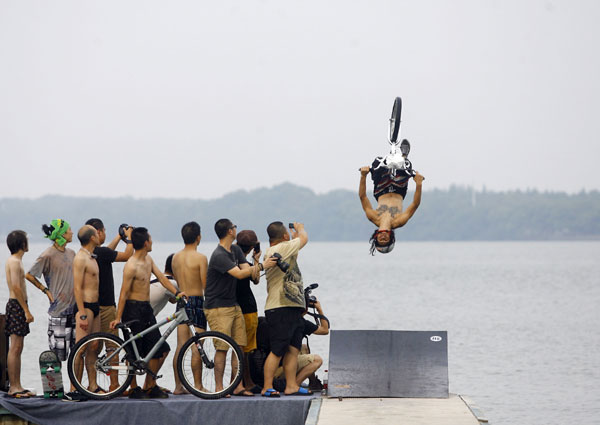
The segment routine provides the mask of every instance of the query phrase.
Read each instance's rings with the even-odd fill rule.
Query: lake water
[[[318,282],[320,286],[314,293],[321,301],[334,329],[448,330],[449,343],[449,376],[451,392],[470,396],[482,409],[493,424],[553,424],[600,423],[600,403],[600,242],[436,242],[398,243],[391,255],[370,257],[367,243],[311,243],[301,251],[299,262],[306,284]],[[22,383],[41,394],[41,384],[37,364],[38,353],[47,348],[47,298],[29,284],[30,305],[36,320],[32,325],[32,332],[25,340]],[[152,256],[161,269],[167,255],[181,248],[181,244],[155,242]],[[313,336],[310,341],[313,352],[321,353],[327,363],[328,337]],[[33,244],[24,259],[26,271],[47,244]],[[161,385],[169,387],[174,386],[170,357],[165,364]],[[266,286],[263,281],[254,290],[261,311],[266,297]],[[2,272],[0,287],[0,303],[4,306],[8,296],[5,277]],[[209,256],[216,244],[210,243],[200,245],[200,251]],[[115,282],[120,287],[122,264],[115,267]],[[9,254],[4,245],[0,251],[3,260]],[[161,318],[171,312],[170,306],[161,312]],[[173,347],[176,339],[171,336],[169,341]],[[78,242],[71,246],[77,251]]]

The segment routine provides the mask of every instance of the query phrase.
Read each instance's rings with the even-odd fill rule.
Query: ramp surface
[[[331,332],[331,333],[329,358],[328,393],[330,397],[375,397],[448,398],[448,376],[447,331],[404,331],[344,330]]]

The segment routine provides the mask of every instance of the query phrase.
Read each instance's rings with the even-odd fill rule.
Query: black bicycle
[[[120,323],[117,327],[123,332],[124,340],[114,335],[106,333],[93,333],[81,339],[72,349],[67,362],[69,378],[78,391],[93,399],[109,399],[119,396],[130,384],[134,375],[142,375],[148,373],[156,379],[161,378],[148,369],[148,363],[168,336],[181,324],[189,325],[192,336],[181,348],[177,361],[177,372],[182,383],[189,392],[204,399],[217,399],[232,393],[242,379],[243,373],[243,355],[240,348],[231,337],[219,332],[212,331],[197,333],[184,308],[185,300],[179,298],[175,313],[140,333],[132,336],[130,327],[135,321]],[[167,323],[171,323],[159,340],[145,357],[141,357],[134,342],[154,329],[161,327]]]

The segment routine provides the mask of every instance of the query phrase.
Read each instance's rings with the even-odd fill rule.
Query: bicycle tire
[[[83,367],[82,372],[81,379],[76,377],[75,370],[75,364],[76,358],[80,353],[84,354],[89,349],[94,349],[94,344],[102,344],[101,348],[96,347],[97,352],[96,355],[100,357],[105,356],[108,348],[111,343],[117,347],[123,345],[123,340],[117,336],[107,333],[93,333],[83,338],[77,342],[70,352],[67,363],[68,374],[71,382],[80,393],[92,399],[101,400],[111,399],[120,395],[130,384],[134,376],[127,371],[126,375],[117,370],[116,376],[119,382],[119,386],[114,390],[103,394],[99,394],[88,390],[86,383],[89,384],[88,372],[87,368]],[[110,384],[110,374],[100,371],[94,366],[94,370],[96,373],[96,384],[103,389],[108,391]],[[129,348],[125,348],[119,355],[119,363],[126,365],[125,357],[134,355]],[[102,378],[103,382],[98,381]]]
[[[232,393],[239,384],[243,375],[243,356],[241,348],[232,338],[222,333],[214,331],[209,331],[197,334],[186,341],[180,350],[177,362],[177,372],[181,382],[191,394],[204,399],[218,399]],[[227,346],[225,361],[221,368],[223,375],[223,389],[219,391],[216,390],[215,372],[217,367],[210,368],[201,362],[201,370],[198,374],[198,363],[192,366],[192,361],[197,362],[200,358],[196,347],[197,342],[201,344],[209,360],[214,362],[216,351],[214,341]],[[198,376],[201,389],[197,388]]]
[[[396,97],[394,101],[393,107],[390,119],[389,137],[391,143],[397,143],[400,128],[401,120],[402,105],[402,101],[400,97]]]

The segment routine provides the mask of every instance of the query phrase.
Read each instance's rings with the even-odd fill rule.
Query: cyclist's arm
[[[422,178],[419,180],[415,179],[416,183],[416,187],[415,192],[413,197],[413,201],[403,213],[399,217],[396,221],[392,223],[392,227],[395,228],[404,226],[408,221],[414,214],[418,208],[420,204],[421,200],[422,188]]]
[[[374,221],[378,218],[377,214],[373,208],[371,203],[367,196],[366,189],[366,177],[368,173],[369,167],[363,167],[360,169],[361,173],[361,178],[360,178],[358,194],[361,202],[361,205],[368,219],[375,224],[380,225]]]

